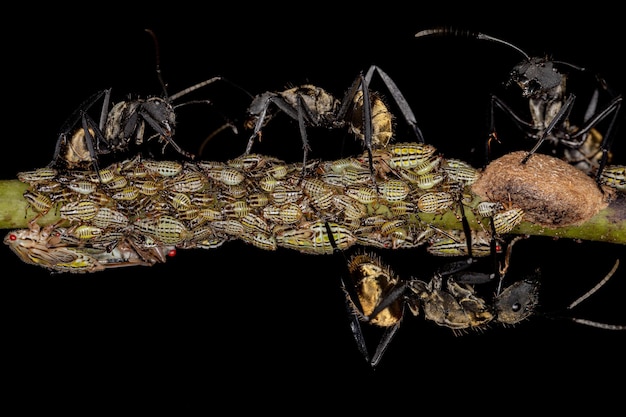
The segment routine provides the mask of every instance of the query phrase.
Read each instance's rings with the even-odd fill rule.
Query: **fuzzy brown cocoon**
[[[525,210],[524,220],[550,228],[554,228],[582,224],[608,205],[607,200],[593,179],[584,173],[562,160],[544,154],[533,154],[525,164],[520,163],[528,152],[518,151],[506,155],[490,163],[483,171],[478,181],[473,184],[472,191],[484,200],[500,202],[506,206],[510,203]]]

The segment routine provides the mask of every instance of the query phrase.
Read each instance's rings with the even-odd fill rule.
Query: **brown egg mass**
[[[510,203],[525,210],[524,220],[550,228],[554,228],[582,224],[608,205],[607,200],[593,179],[581,171],[562,160],[544,154],[533,154],[525,164],[520,163],[527,153],[523,151],[511,153],[491,162],[483,171],[478,181],[473,184],[472,191],[484,200],[500,202],[506,205]]]

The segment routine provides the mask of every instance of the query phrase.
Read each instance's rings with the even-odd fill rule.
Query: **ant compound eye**
[[[526,88],[527,94],[532,95],[539,93],[542,89],[542,84],[536,79],[531,79],[533,80],[529,80],[526,84]]]

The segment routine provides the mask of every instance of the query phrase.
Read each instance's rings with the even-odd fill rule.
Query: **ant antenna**
[[[226,118],[227,121],[222,125],[207,136],[201,144],[198,151],[198,155],[202,155],[206,146],[210,140],[226,129],[230,128],[234,134],[238,134],[238,130],[236,126]]]
[[[485,40],[502,44],[510,48],[515,50],[523,56],[527,61],[531,61],[531,57],[524,51],[522,49],[511,43],[495,37],[490,36],[480,32],[476,32],[468,30],[463,30],[450,27],[438,27],[440,28],[426,29],[418,32],[415,36],[416,38],[430,36],[454,36],[477,39],[480,40]],[[582,72],[587,72],[587,69],[564,61],[553,60],[552,63],[560,65],[567,66],[575,70]]]
[[[438,36],[457,36],[482,40],[486,40],[503,44],[515,50],[525,57],[526,60],[530,61],[530,56],[520,48],[513,44],[503,40],[479,32],[475,32],[467,30],[462,30],[449,27],[443,27],[439,28],[427,29],[418,32],[415,36],[415,38],[435,35]]]
[[[158,79],[163,89],[164,95],[165,100],[168,100],[167,88],[162,76],[160,66],[160,49],[157,37],[153,30],[149,29],[144,30],[152,37],[154,44],[155,48],[155,52],[156,70]]]
[[[605,277],[592,288],[571,303],[567,308],[569,310],[573,309],[573,308],[596,292],[599,289],[615,274],[620,262],[618,258],[613,267]],[[622,331],[626,330],[626,325],[608,324],[590,320],[572,317],[568,319],[575,323],[607,330],[615,330]],[[554,317],[557,318],[564,318],[562,317]]]
[[[613,276],[617,269],[619,265],[619,259],[617,259],[616,262],[611,270],[601,281],[588,291],[569,305],[566,309],[571,309],[586,299],[594,293],[601,287]]]
[[[569,67],[575,70],[582,72],[587,72],[587,69],[584,67],[578,66],[574,64],[568,62],[557,60],[553,60],[552,62],[558,65],[568,66]]]

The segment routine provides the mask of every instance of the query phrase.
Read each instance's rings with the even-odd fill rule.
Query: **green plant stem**
[[[0,180],[0,229],[15,229],[28,227],[28,223],[36,214],[29,206],[28,202],[23,196],[24,191],[28,189],[29,185],[18,180]],[[47,225],[59,220],[58,210],[52,209],[38,220],[39,225]]]
[[[535,236],[544,236],[592,241],[598,241],[616,244],[626,244],[626,197],[624,193],[618,193],[617,197],[605,208],[583,224],[551,229],[525,221],[516,227],[511,233]],[[0,180],[0,229],[14,229],[27,227],[29,220],[33,218],[35,214],[22,195],[29,185],[17,180]],[[420,213],[412,216],[412,222],[425,222],[445,230],[453,229],[458,230],[463,228],[458,216],[454,211],[448,211],[442,215]],[[38,219],[38,223],[42,225],[50,224],[59,220],[58,211],[54,206],[47,214]],[[472,210],[465,210],[470,226],[474,228],[489,227],[485,219],[479,219],[473,215]],[[386,206],[370,207],[371,210],[380,214],[385,214]],[[480,198],[476,196],[472,205],[480,203]]]

